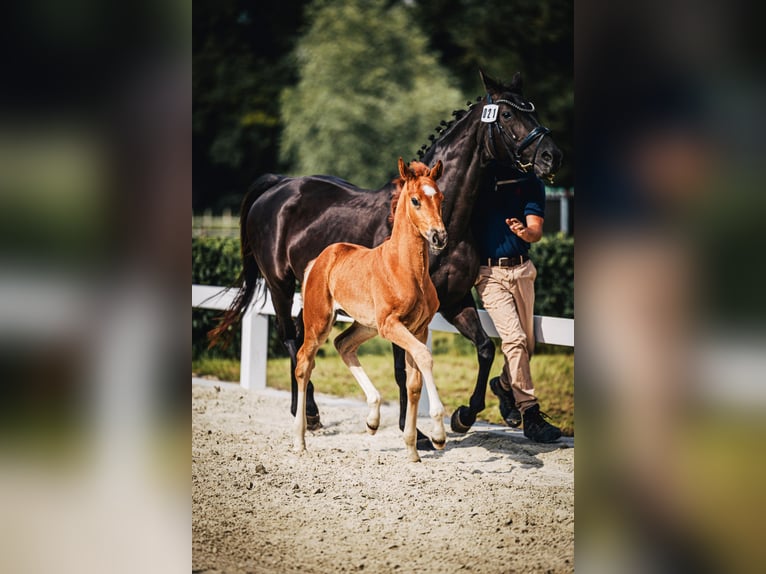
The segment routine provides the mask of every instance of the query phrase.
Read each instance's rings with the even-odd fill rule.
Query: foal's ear
[[[399,171],[401,178],[406,179],[411,179],[414,175],[411,169],[404,162],[401,156],[398,161],[398,165]]]
[[[443,165],[441,160],[438,160],[436,164],[431,169],[429,175],[435,182],[441,177],[443,170]]]

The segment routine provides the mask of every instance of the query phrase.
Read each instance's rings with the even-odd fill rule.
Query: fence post
[[[251,306],[244,314],[242,321],[240,384],[248,390],[258,390],[266,388],[266,380],[268,349],[268,316],[259,314]]]
[[[567,188],[562,195],[560,201],[560,230],[568,236],[570,232],[569,227],[569,199],[568,194],[569,190]]]

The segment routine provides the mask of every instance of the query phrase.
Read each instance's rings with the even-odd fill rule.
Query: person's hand
[[[518,236],[523,239],[523,234],[526,229],[526,227],[519,219],[515,218],[505,219],[506,224],[507,224],[512,232]]]

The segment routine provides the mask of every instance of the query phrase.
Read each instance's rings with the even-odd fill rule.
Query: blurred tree
[[[231,206],[238,207],[245,189],[258,174],[276,169],[279,131],[279,94],[284,86],[294,82],[294,73],[286,56],[293,48],[302,19],[304,0],[281,0],[277,2],[263,2],[239,0],[203,0],[195,2],[193,14],[193,106],[194,208]]]
[[[556,185],[573,185],[573,13],[571,0],[369,0],[316,1],[306,13],[307,0],[268,2],[253,0],[198,0],[193,10],[193,113],[194,209],[230,207],[236,210],[249,183],[263,172],[324,173],[338,174],[360,185],[379,186],[392,171],[399,154],[409,160],[441,119],[449,119],[449,111],[483,92],[477,69],[482,66],[492,75],[508,80],[516,70],[524,75],[526,94],[537,104],[541,121],[549,126],[566,157]]]
[[[295,174],[327,173],[342,177],[362,186],[375,187],[382,185],[388,176],[395,173],[396,158],[402,155],[408,162],[440,120],[449,119],[451,111],[463,103],[464,97],[428,47],[428,38],[423,32],[414,12],[407,5],[383,0],[316,0],[307,10],[307,30],[297,44],[295,58],[299,79],[297,85],[284,90],[281,97],[283,129],[280,152]]]
[[[573,0],[485,0],[421,0],[414,3],[417,19],[430,37],[431,45],[441,56],[440,60],[460,81],[461,90],[470,95],[480,95],[483,90],[477,71],[480,66],[493,76],[508,79],[517,71],[521,71],[524,81],[524,92],[535,104],[539,112],[540,121],[552,129],[554,139],[564,154],[564,163],[557,179],[557,185],[569,186],[574,184],[573,114],[574,104],[573,71]]]

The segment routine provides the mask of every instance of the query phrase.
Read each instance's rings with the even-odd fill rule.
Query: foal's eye
[[[502,113],[503,118],[507,120],[511,118],[512,116],[513,115],[509,112],[507,111]]]
[[[418,207],[420,206],[420,203],[418,199],[414,197],[410,199],[413,206]]]

